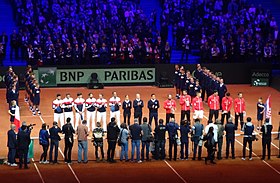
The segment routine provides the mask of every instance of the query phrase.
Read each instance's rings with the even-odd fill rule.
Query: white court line
[[[278,174],[280,175],[280,172],[267,162],[264,160],[261,161],[264,163]],[[242,143],[235,138],[235,141],[243,147],[244,147]],[[252,154],[258,158],[259,159],[261,159],[257,154],[252,151]],[[208,120],[208,116],[207,118],[205,115],[203,115],[206,120]],[[246,148],[249,152],[249,148],[246,147]],[[232,118],[234,118],[233,116]]]
[[[42,183],[46,183],[45,182],[40,172],[39,167],[38,169],[36,162],[35,164],[34,158],[32,158],[33,164],[36,170],[39,175],[40,179],[41,179]]]
[[[69,168],[74,176],[78,183],[80,183],[80,181],[76,174],[72,168],[70,164],[67,164]],[[64,159],[64,155],[61,150],[59,146],[59,151],[61,154]],[[38,117],[41,119],[42,123],[46,123],[45,122],[41,116]]]
[[[80,181],[74,171],[70,165],[70,164],[67,163],[67,164],[69,168],[73,174],[78,183],[80,183]],[[65,157],[60,147],[59,146],[59,151],[61,154],[64,159]]]
[[[185,183],[187,183],[187,181],[174,169],[165,159],[164,161],[167,165],[179,178]]]

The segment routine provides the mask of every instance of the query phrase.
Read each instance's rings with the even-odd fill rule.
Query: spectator
[[[142,130],[141,126],[140,126],[137,118],[135,119],[134,120],[134,124],[130,126],[130,132],[132,143],[131,141],[132,145],[131,156],[131,161],[134,162],[134,157],[135,147],[136,149],[136,162],[138,163],[142,163],[142,161],[140,159],[140,143]]]
[[[121,145],[121,152],[120,161],[123,161],[124,158],[126,163],[127,162],[129,161],[128,156],[128,144],[129,132],[127,128],[127,124],[126,123],[122,123],[121,126],[120,134],[119,139],[120,139],[122,144]]]
[[[107,161],[110,163],[116,163],[116,161],[114,159],[116,145],[120,130],[115,120],[115,117],[113,117],[112,116],[111,121],[107,126],[108,131],[107,134],[108,146],[107,157]]]
[[[44,164],[48,164],[49,162],[45,159],[47,158],[47,154],[49,146],[49,140],[50,136],[48,131],[47,130],[47,126],[44,122],[44,124],[42,124],[42,127],[39,133],[39,143],[42,147],[43,149],[43,153],[41,155],[39,163]]]
[[[64,162],[67,163],[71,164],[72,162],[72,157],[71,159],[72,152],[72,148],[74,143],[74,139],[73,135],[75,134],[75,131],[71,123],[71,119],[69,116],[66,120],[66,124],[62,126],[62,132],[65,136],[64,137],[65,142],[64,155]]]
[[[88,133],[87,121],[85,120],[83,120],[81,124],[78,125],[76,135],[77,133],[78,145],[78,163],[81,163],[82,161],[82,151],[83,153],[83,163],[88,163],[88,143],[87,139]]]

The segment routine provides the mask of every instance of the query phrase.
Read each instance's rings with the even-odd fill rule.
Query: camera
[[[35,125],[36,127],[36,124],[29,124],[28,126],[27,124],[27,129],[31,131],[32,130]]]

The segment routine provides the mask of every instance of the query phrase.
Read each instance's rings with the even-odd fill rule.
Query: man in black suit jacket
[[[140,94],[136,94],[136,98],[133,102],[134,114],[134,119],[137,118],[139,123],[140,125],[142,121],[142,108],[144,107],[144,103],[143,100],[140,99]]]
[[[15,159],[17,143],[16,135],[15,131],[16,127],[14,124],[11,124],[11,129],[9,130],[7,134],[8,136],[7,146],[8,148],[8,165],[13,166],[17,166],[16,162],[15,164]]]
[[[22,126],[20,131],[19,129],[19,132],[17,136],[18,151],[19,155],[19,160],[20,164],[19,166],[20,170],[22,168],[23,160],[24,158],[24,168],[27,169],[28,169],[27,162],[27,156],[29,148],[30,140],[31,142],[30,135],[30,131],[29,131],[27,126],[23,125]]]

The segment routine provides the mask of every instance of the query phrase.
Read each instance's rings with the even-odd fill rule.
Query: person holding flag
[[[75,128],[76,130],[79,125],[80,121],[82,122],[84,119],[84,113],[85,105],[85,101],[82,97],[82,93],[77,93],[77,97],[74,101],[74,107],[76,111],[76,124]]]
[[[117,93],[118,92],[114,91],[112,93],[113,96],[109,99],[110,113],[110,118],[115,117],[118,127],[120,127],[121,122],[120,121],[120,111],[121,101],[119,97],[118,98]]]
[[[16,101],[14,100],[12,100],[10,104],[10,106],[8,112],[10,115],[10,121],[13,125],[14,123],[16,127],[16,130],[20,128],[20,124],[19,113],[19,108],[16,104]]]
[[[265,109],[265,105],[262,100],[262,98],[261,96],[258,100],[257,107],[257,119],[258,121],[257,126],[257,130],[260,130],[261,128],[262,122],[263,124],[263,120]]]

